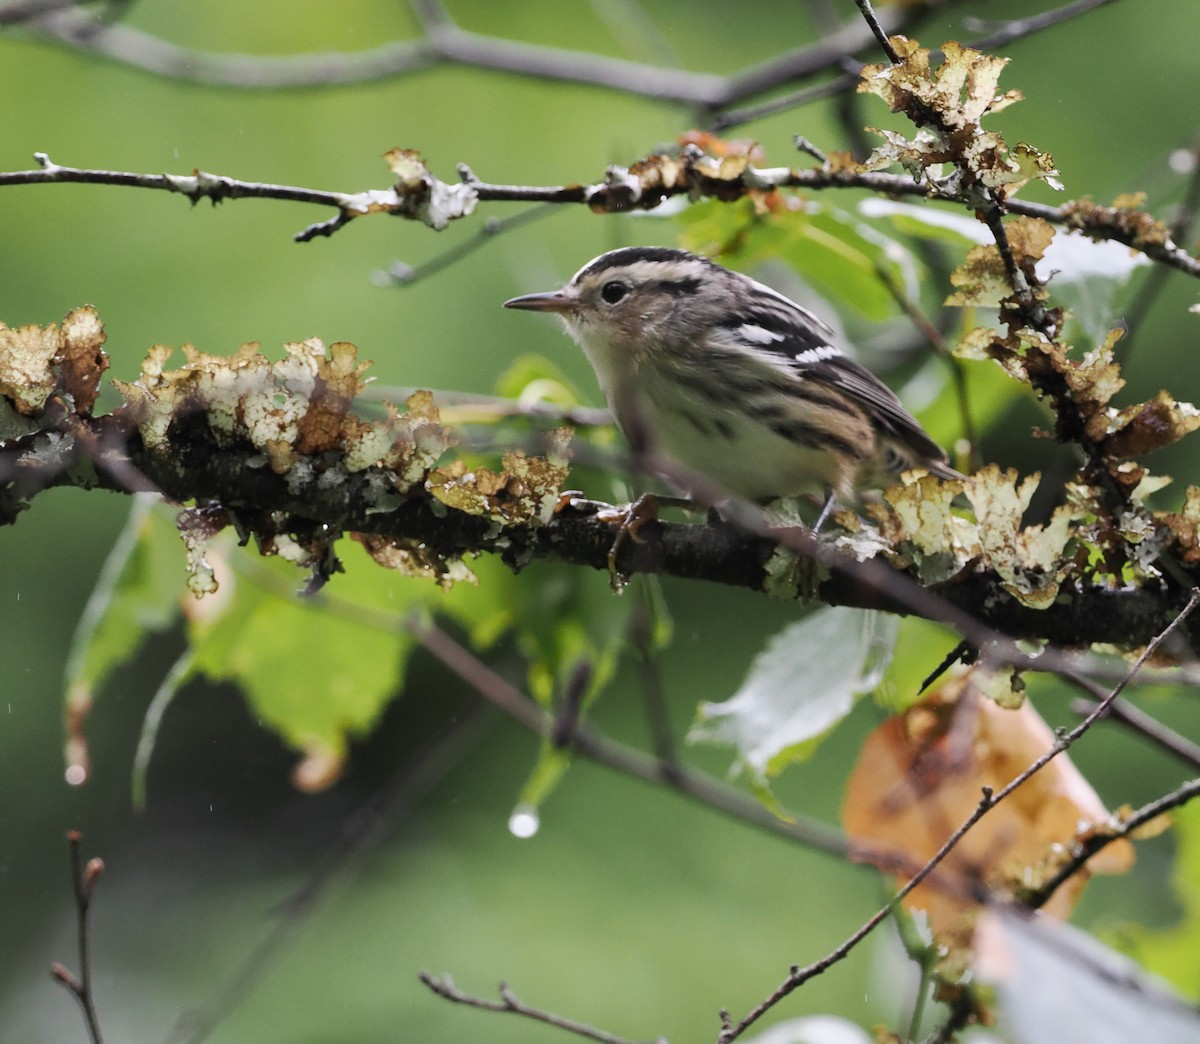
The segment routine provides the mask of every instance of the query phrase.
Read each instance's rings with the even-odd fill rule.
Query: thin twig
[[[104,868],[102,860],[93,857],[84,865],[82,854],[82,834],[72,829],[67,835],[72,883],[76,907],[77,944],[80,971],[77,977],[64,966],[56,962],[51,965],[51,975],[72,994],[80,1005],[89,1039],[94,1044],[102,1044],[101,1032],[93,995],[88,926],[88,916],[97,881]]]
[[[1118,699],[1110,703],[1104,717],[1149,740],[1179,760],[1196,769],[1200,769],[1200,745],[1173,730],[1132,703]],[[1081,715],[1086,715],[1104,696],[1094,682],[1081,677],[1074,677],[1064,672],[1060,676],[1078,686],[1087,693],[1089,699],[1072,702],[1072,710]]]
[[[833,855],[846,856],[849,843],[840,832],[817,821],[790,814],[786,820],[772,814],[761,803],[685,765],[665,765],[660,760],[618,742],[581,723],[573,734],[574,752],[629,776],[667,787],[749,825],[753,825]],[[426,622],[414,622],[411,628],[427,651],[500,709],[534,734],[546,736],[553,722],[538,705],[439,628]]]
[[[438,979],[426,972],[420,972],[419,980],[436,994],[452,1002],[492,1012],[510,1013],[541,1022],[580,1037],[605,1044],[638,1044],[638,1042],[623,1038],[561,1016],[535,1008],[519,1000],[508,986],[502,981],[499,985],[500,1000],[496,1001],[464,993],[456,987],[452,979],[447,974]],[[665,1039],[660,1037],[655,1044],[665,1044]]]
[[[500,396],[448,390],[431,390],[442,422],[457,424],[485,423],[490,424],[509,418],[526,418],[556,425],[567,425],[578,428],[611,427],[614,423],[611,412],[604,407],[564,406],[542,399],[511,399]],[[355,401],[402,403],[415,392],[429,389],[406,386],[371,384],[358,394]]]
[[[735,181],[682,178],[672,185],[656,185],[643,199],[640,183],[622,178],[620,168],[614,168],[605,182],[551,186],[495,184],[470,177],[471,192],[478,202],[509,202],[585,204],[594,210],[618,212],[635,208],[652,209],[667,199],[683,195],[715,195],[723,199],[769,189],[863,189],[884,195],[936,197],[930,185],[902,174],[782,168],[759,169],[750,167]],[[34,153],[42,168],[0,173],[0,187],[27,184],[74,183],[104,184],[181,193],[191,201],[260,198],[312,203],[337,209],[337,218],[308,227],[294,236],[300,242],[328,235],[349,223],[369,202],[366,194],[337,192],[242,180],[204,172],[183,175],[149,174],[69,167],[53,163],[45,153]],[[1082,208],[1070,203],[1057,207],[1009,198],[1003,206],[1008,213],[1040,218],[1052,224],[1080,229],[1089,237],[1121,243],[1164,265],[1200,279],[1200,261],[1170,241],[1145,240],[1134,228],[1128,210],[1119,211],[1091,206]],[[396,198],[398,216],[415,216],[402,210],[403,195]],[[988,227],[1000,220],[993,215]]]
[[[729,76],[700,73],[473,33],[458,26],[440,4],[424,0],[413,4],[426,32],[419,40],[393,42],[359,52],[332,52],[282,56],[235,54],[188,49],[126,25],[105,25],[79,10],[54,11],[27,23],[31,31],[60,44],[166,77],[227,87],[271,89],[351,84],[390,79],[447,63],[557,82],[581,83],[663,101],[712,109],[738,103],[763,92],[837,66],[844,55],[862,50],[872,40],[868,29],[857,18],[813,44],[793,50]],[[899,31],[932,8],[946,7],[951,0],[932,0],[911,10],[893,9],[884,14],[887,29]]]
[[[77,6],[77,0],[14,0],[0,7],[0,27],[16,25],[36,20],[48,14]]]
[[[879,45],[892,64],[898,64],[901,59],[880,23],[868,0],[855,0],[855,3]]]
[[[1076,0],[1061,7],[1024,18],[1013,19],[1003,23],[986,35],[971,42],[970,46],[978,50],[993,50],[1005,47],[1014,42],[1046,29],[1079,17],[1115,0]],[[963,20],[966,27],[979,31],[986,30],[982,20],[968,17]]]
[[[396,260],[387,269],[375,273],[375,282],[382,286],[411,286],[441,272],[480,249],[501,234],[548,217],[557,211],[549,203],[526,209],[506,218],[487,217],[475,235],[419,265],[411,265]]]
[[[666,773],[674,772],[678,764],[678,759],[654,633],[662,607],[657,577],[642,577],[639,586],[639,596],[631,610],[629,620],[629,632],[638,660],[642,699],[654,751]]]
[[[1031,895],[1025,897],[1025,903],[1034,909],[1040,909],[1051,898],[1055,891],[1086,864],[1097,853],[1115,841],[1128,837],[1146,824],[1195,798],[1200,796],[1200,779],[1192,779],[1171,792],[1122,817],[1112,829],[1095,831],[1077,845],[1072,857],[1048,880]]]
[[[1200,604],[1200,589],[1193,589],[1187,605],[1148,645],[1126,674],[1085,720],[1068,732],[1058,737],[1048,750],[996,793],[989,787],[982,788],[982,796],[976,808],[950,836],[930,860],[899,889],[893,898],[829,954],[804,968],[794,967],[781,985],[737,1023],[725,1026],[717,1038],[719,1044],[730,1044],[791,992],[845,957],[884,920],[890,915],[892,909],[928,877],[978,821],[1056,757],[1065,751],[1095,724],[1135,677],[1143,665]],[[1056,876],[1054,888],[1067,876]],[[1200,786],[1200,780],[1186,786]],[[1183,800],[1192,795],[1190,790]]]

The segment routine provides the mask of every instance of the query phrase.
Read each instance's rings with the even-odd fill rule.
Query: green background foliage
[[[470,692],[423,652],[408,662],[401,694],[353,744],[346,778],[320,796],[300,796],[288,783],[296,758],[234,687],[193,680],[165,712],[149,773],[145,813],[133,813],[128,787],[141,720],[157,685],[184,648],[181,627],[156,634],[101,689],[89,724],[93,777],[84,789],[66,787],[61,754],[64,658],[85,602],[129,508],[128,498],[63,491],[44,497],[0,538],[0,795],[0,1023],[8,1040],[78,1040],[78,1013],[46,971],[51,960],[75,963],[63,832],[82,828],[85,851],[106,859],[94,917],[98,1005],[110,1040],[161,1040],[181,1013],[201,1003],[283,917],[279,904],[336,848],[348,818],[407,764],[421,766],[376,842],[350,864],[211,1040],[554,1040],[554,1031],[448,1006],[416,983],[416,970],[451,971],[462,988],[487,995],[502,977],[525,999],[628,1035],[710,1039],[719,1004],[743,1011],[783,977],[789,965],[820,957],[868,914],[883,895],[870,873],[775,839],[581,761],[543,807],[541,833],[518,842],[505,825],[537,758],[538,740],[474,706]],[[323,211],[263,200],[190,207],[179,196],[106,187],[53,185],[0,190],[4,242],[0,318],[11,325],[56,321],[75,305],[94,303],[107,326],[113,375],[131,380],[148,345],[189,343],[218,354],[255,339],[274,357],[280,343],[310,337],[355,342],[381,384],[490,392],[519,353],[543,352],[598,404],[588,366],[552,325],[501,312],[505,297],[558,285],[586,259],[614,245],[677,241],[686,226],[658,217],[599,218],[577,207],[508,233],[439,275],[406,288],[380,289],[370,276],[396,259],[418,265],[474,235],[484,217],[515,212],[496,205],[440,234],[400,221],[369,219],[305,246],[290,237]],[[684,110],[603,91],[446,66],[378,85],[252,93],[166,81],[12,34],[0,35],[2,169],[31,167],[34,150],[70,166],[187,173],[195,167],[240,178],[349,191],[388,184],[380,154],[396,145],[418,148],[436,173],[451,181],[458,161],[488,181],[546,185],[598,178],[608,162],[629,162],[691,126]],[[1108,5],[1082,20],[1014,44],[1002,87],[1020,87],[1028,100],[997,117],[1000,130],[1052,152],[1071,196],[1144,190],[1162,215],[1183,190],[1166,157],[1192,139],[1200,70],[1193,54],[1200,9],[1160,0]],[[363,48],[418,32],[404,5],[367,0],[320,6],[216,0],[203,4],[141,3],[128,22],[187,46],[254,53]],[[662,664],[675,731],[681,736],[700,701],[726,699],[765,640],[801,611],[738,592],[678,581],[664,585],[675,633]],[[807,5],[744,0],[733,19],[722,2],[642,4],[688,69],[727,73],[818,35]],[[1125,342],[1129,402],[1167,386],[1178,399],[1197,399],[1195,284],[1173,274],[1153,316]],[[606,26],[618,3],[463,2],[451,12],[476,32],[646,59]],[[880,942],[788,1000],[785,1014],[830,1010],[868,1024],[896,1018],[909,970]],[[1169,886],[1171,839],[1147,842],[1132,876],[1093,884],[1077,919],[1100,928],[1125,920],[1166,929],[1181,912]],[[1072,754],[1108,804],[1139,804],[1173,787],[1181,770],[1131,739],[1100,728]],[[809,815],[834,820],[843,780],[863,735],[886,712],[867,700],[810,759],[777,781],[780,798]],[[1026,470],[1057,465],[1055,449],[1028,436],[1043,416],[1019,389],[991,392],[985,458]],[[771,164],[795,163],[790,136],[799,132],[827,148],[845,147],[831,103],[763,120],[737,132],[759,140]],[[609,599],[601,574],[564,577],[542,566],[521,581],[522,612]],[[595,714],[617,736],[648,746],[635,669],[626,657]],[[903,630],[901,686],[933,667],[951,641],[927,626]],[[337,633],[319,630],[303,649],[283,649],[282,684],[337,656]],[[1194,700],[1151,694],[1151,710],[1185,730],[1200,723]],[[500,641],[489,657],[520,685],[530,639]],[[1066,694],[1037,679],[1030,689],[1050,723],[1072,722]],[[400,613],[417,581],[373,577],[371,598]],[[1182,482],[1200,479],[1189,442],[1155,462]],[[921,34],[927,46],[964,35],[961,4]],[[1044,3],[988,3],[986,17],[1004,20],[1044,9]],[[450,750],[429,748],[463,714],[477,719]],[[885,307],[877,295],[846,326],[870,332]],[[728,755],[701,749],[688,756],[721,773]],[[881,106],[865,103],[863,122],[890,126]],[[335,578],[332,593],[352,596],[358,576]],[[384,641],[373,671],[395,669]]]

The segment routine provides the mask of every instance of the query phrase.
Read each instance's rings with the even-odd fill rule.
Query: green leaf
[[[351,737],[364,734],[374,725],[386,704],[402,689],[409,658],[417,642],[408,625],[416,613],[444,612],[466,626],[475,645],[493,642],[511,622],[511,577],[497,565],[479,588],[462,582],[447,592],[429,581],[395,575],[374,564],[357,544],[343,540],[338,549],[346,567],[318,597],[304,599],[293,594],[300,578],[294,567],[278,561],[239,557],[237,576],[223,578],[219,598],[227,600],[212,614],[200,607],[190,625],[195,670],[213,679],[238,685],[256,716],[308,759],[299,769],[301,786],[317,789],[333,781],[340,772]]]
[[[894,299],[880,275],[881,268],[912,297],[918,295],[918,267],[909,249],[846,211],[811,202],[805,211],[789,211],[758,215],[748,203],[715,207],[712,202],[691,207],[680,217],[686,228],[682,239],[691,249],[703,252],[720,249],[722,262],[749,270],[774,259],[785,262],[835,306],[871,321],[882,321],[898,314]]]
[[[554,697],[583,662],[590,667],[590,677],[584,699],[585,706],[614,674],[631,603],[612,592],[605,574],[535,562],[525,569],[516,590],[515,625],[518,646],[529,662],[529,681],[532,694],[543,707],[550,708]]]
[[[127,522],[107,558],[75,632],[65,670],[68,691],[92,693],[99,688],[113,669],[130,658],[147,635],[168,629],[178,617],[180,599],[184,590],[184,553],[175,527],[163,511],[152,508],[158,498],[135,496]]]
[[[892,653],[898,630],[895,616],[841,607],[825,607],[790,625],[772,639],[756,659],[740,689],[727,702],[702,704],[688,740],[732,745],[752,778],[760,782],[778,774],[787,764],[808,756],[820,738],[849,712],[857,697],[878,685]]]
[[[584,401],[578,390],[555,363],[545,356],[534,353],[526,353],[515,358],[495,382],[496,394],[519,401],[546,401],[562,407],[577,406]]]
[[[1186,993],[1194,1000],[1200,1000],[1200,905],[1200,805],[1193,803],[1180,809],[1175,815],[1174,835],[1177,842],[1173,879],[1174,891],[1184,911],[1179,923],[1172,928],[1164,930],[1149,929],[1137,924],[1124,926],[1112,936],[1122,950],[1134,957],[1150,971],[1162,977]]]
[[[178,619],[180,599],[185,588],[184,555],[178,534],[165,511],[153,508],[158,498],[138,495],[133,501],[127,522],[106,560],[74,634],[65,669],[68,779],[78,784],[86,779],[89,759],[84,724],[96,695],[113,670],[132,657],[146,636],[166,630]]]
[[[892,713],[900,713],[920,701],[920,686],[958,642],[957,638],[945,628],[917,617],[908,616],[899,620],[898,633],[894,651],[884,677],[875,694],[877,702]]]
[[[581,721],[614,674],[627,631],[632,602],[614,594],[604,574],[534,563],[523,571],[516,595],[515,632],[518,646],[529,662],[528,673],[530,692],[542,707],[553,713],[563,693],[580,682],[580,670],[586,671],[582,691],[571,695],[579,701],[578,713]],[[554,791],[570,764],[570,751],[544,740],[520,796],[519,809],[523,814],[536,816],[537,807]],[[634,584],[645,589],[647,611],[651,612],[651,642],[665,641],[669,633],[669,618],[656,610],[656,585],[645,583],[646,578],[634,577]]]

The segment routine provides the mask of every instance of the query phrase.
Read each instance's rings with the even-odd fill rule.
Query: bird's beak
[[[572,306],[572,302],[560,291],[536,293],[512,298],[503,303],[503,307],[525,310],[561,313],[569,310]]]

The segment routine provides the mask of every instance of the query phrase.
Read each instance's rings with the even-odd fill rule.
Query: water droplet
[[[1168,160],[1170,168],[1174,173],[1182,175],[1191,174],[1197,167],[1197,153],[1191,149],[1182,148],[1174,150]]]
[[[538,812],[534,805],[522,804],[516,807],[510,817],[508,823],[509,830],[515,837],[523,839],[533,837],[538,831],[540,824]]]

